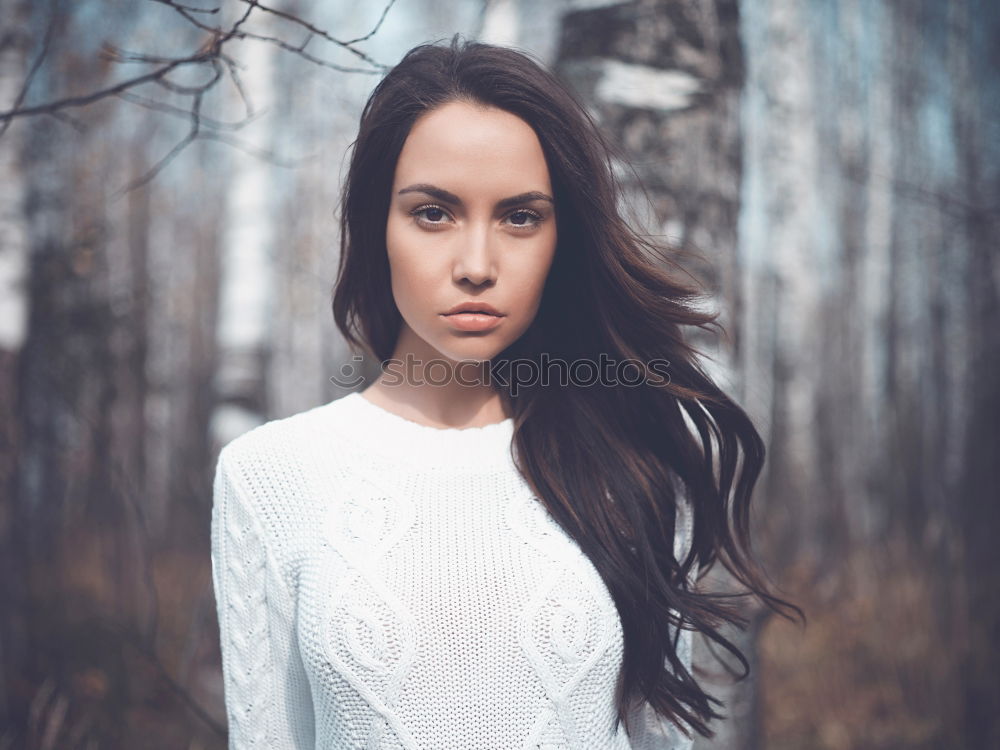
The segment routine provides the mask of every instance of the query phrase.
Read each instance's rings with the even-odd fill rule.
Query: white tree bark
[[[276,228],[276,211],[279,199],[273,166],[249,155],[239,154],[232,158],[225,186],[226,197],[222,225],[219,313],[217,324],[218,368],[216,375],[216,390],[220,400],[213,415],[213,430],[216,441],[221,444],[267,419],[270,409],[267,399],[267,362],[272,352],[273,318],[278,302],[275,298],[277,268],[275,259],[279,237]],[[275,110],[276,48],[272,45],[249,42],[238,51],[246,68],[243,74],[244,84],[255,110],[265,113],[241,131],[243,138],[264,151],[270,151],[274,142]],[[261,33],[271,35],[275,32],[271,14],[264,14],[255,25]],[[235,92],[231,92],[231,111],[236,113],[242,105]]]
[[[27,122],[13,122],[0,139],[0,350],[18,352],[25,338],[28,304],[26,287],[29,245],[24,210],[26,191],[24,175],[20,159]],[[25,82],[29,67],[28,59],[29,39],[14,23],[0,30],[0,112],[13,108]],[[0,17],[7,19],[27,16],[26,3],[15,0],[0,0]]]

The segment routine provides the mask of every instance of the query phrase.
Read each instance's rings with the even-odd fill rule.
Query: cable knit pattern
[[[593,564],[553,519],[516,470],[511,454],[512,419],[480,428],[438,429],[404,419],[354,393],[310,410],[261,425],[224,446],[216,468],[212,517],[212,570],[218,608],[230,748],[282,750],[689,750],[692,742],[645,705],[635,715],[633,737],[615,728],[614,688],[623,658],[622,628],[612,598]],[[691,513],[681,505],[673,551],[680,558],[691,545]],[[678,648],[683,662],[691,664],[691,632],[682,630]]]

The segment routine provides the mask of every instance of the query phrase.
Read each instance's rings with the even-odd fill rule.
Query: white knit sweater
[[[224,446],[216,468],[211,529],[212,574],[217,603],[230,748],[356,750],[627,750],[687,750],[692,742],[644,705],[631,741],[622,726],[613,733],[615,684],[623,655],[622,627],[612,599],[593,565],[550,516],[515,469],[510,453],[513,420],[477,428],[441,429],[410,421],[353,394],[253,429]],[[690,545],[690,513],[682,505],[674,547],[678,558]],[[691,664],[691,632],[683,630],[680,639],[680,658]]]

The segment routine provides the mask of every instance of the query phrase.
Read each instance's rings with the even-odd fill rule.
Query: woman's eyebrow
[[[464,203],[459,197],[448,191],[430,184],[421,183],[408,186],[398,191],[399,195],[412,192],[422,192],[440,201],[461,207]],[[541,200],[554,204],[553,197],[539,191],[531,191],[502,199],[496,203],[498,208],[504,208],[529,202]]]

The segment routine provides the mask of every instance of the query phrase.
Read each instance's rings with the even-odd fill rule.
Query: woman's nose
[[[474,227],[460,240],[460,244],[454,264],[454,271],[453,275],[456,282],[464,279],[478,286],[490,281],[494,280],[496,272],[495,263],[491,246],[490,231],[488,227]]]

